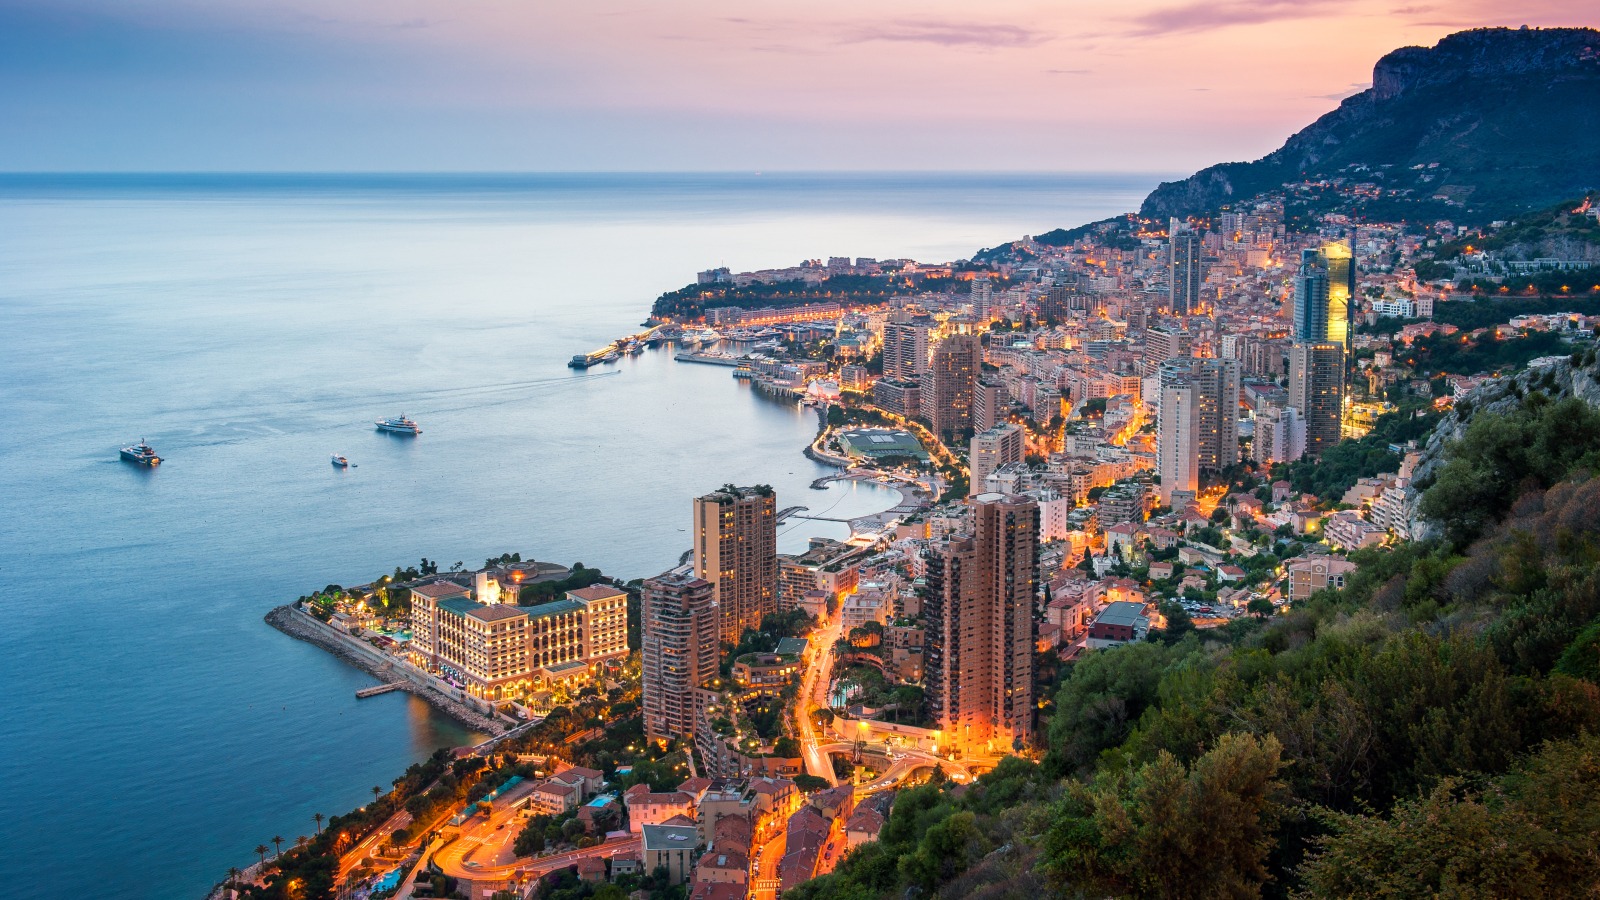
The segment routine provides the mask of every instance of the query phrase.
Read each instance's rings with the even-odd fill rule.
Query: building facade
[[[927,372],[929,363],[929,329],[927,325],[918,321],[914,314],[906,310],[896,310],[891,312],[884,328],[882,352],[883,362],[883,378],[910,381],[920,380]]]
[[[1018,425],[1006,423],[975,434],[970,443],[969,458],[970,479],[969,488],[974,494],[986,491],[985,484],[988,476],[1001,466],[1010,463],[1021,463],[1024,459],[1024,442],[1023,429]]]
[[[1035,502],[1025,497],[982,493],[972,499],[973,525],[969,532],[949,536],[929,549],[923,617],[925,632],[925,689],[931,713],[951,744],[973,752],[989,748],[1001,752],[1029,743],[1033,733],[1033,656],[1035,639],[1033,610],[1037,588],[1039,512]]]
[[[1289,405],[1296,408],[1305,423],[1305,440],[1304,455],[1316,458],[1341,440],[1341,419],[1344,389],[1344,353],[1340,344],[1329,342],[1316,343],[1296,343],[1290,349]]]
[[[718,670],[720,646],[714,588],[708,581],[686,573],[669,572],[643,582],[641,603],[642,635],[642,705],[647,738],[662,741],[693,735],[698,691]]]
[[[981,364],[981,343],[977,335],[958,334],[947,338],[935,348],[930,376],[931,390],[926,412],[935,434],[943,441],[960,439],[972,425],[972,411],[974,387]]]
[[[1294,279],[1293,338],[1298,343],[1336,343],[1347,353],[1351,350],[1353,327],[1356,265],[1348,242],[1339,241],[1325,244],[1319,249],[1302,250],[1301,262]]]
[[[457,682],[471,695],[488,699],[504,699],[561,682],[588,679],[600,663],[627,655],[627,594],[606,584],[569,592],[563,599],[533,606],[483,602],[439,585],[424,585],[412,590],[412,660]]]
[[[693,563],[696,576],[712,584],[719,612],[719,634],[723,642],[736,644],[745,629],[759,629],[762,617],[777,611],[776,497],[770,486],[738,487],[729,486],[693,500]]]
[[[1186,316],[1198,311],[1200,304],[1200,291],[1204,278],[1202,263],[1202,247],[1199,233],[1185,226],[1175,225],[1171,228],[1167,264],[1168,286],[1168,307],[1174,315]]]
[[[980,432],[994,427],[1005,419],[1005,407],[1008,403],[1008,394],[1004,385],[999,382],[980,378],[974,381],[972,408],[972,426],[975,432]]]
[[[1158,494],[1162,506],[1171,506],[1173,492],[1197,492],[1199,485],[1200,406],[1197,386],[1188,380],[1183,380],[1161,388],[1158,418],[1157,451]]]

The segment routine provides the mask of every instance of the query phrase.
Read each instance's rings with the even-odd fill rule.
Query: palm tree
[[[371,790],[374,796],[375,804],[384,792],[382,788],[378,786],[373,786]]]
[[[296,838],[295,845],[296,849],[302,850],[310,843],[310,839],[303,835],[301,835]]]
[[[320,835],[321,824],[326,817],[321,812],[314,814],[313,818],[315,821],[318,835]]]
[[[225,883],[230,892],[236,893],[236,889],[241,872],[237,867],[230,867],[227,873],[227,880]]]
[[[274,836],[271,840],[275,848],[275,858],[281,855],[281,846],[284,842],[284,839],[280,836]]]
[[[264,868],[265,858],[265,854],[269,848],[262,844],[258,844],[256,848],[254,848],[254,852],[257,852],[260,857],[261,864]]]

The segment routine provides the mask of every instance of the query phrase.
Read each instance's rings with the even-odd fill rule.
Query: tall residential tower
[[[693,563],[696,576],[712,584],[719,614],[719,633],[721,641],[736,644],[745,629],[759,629],[762,617],[777,611],[776,594],[777,570],[775,494],[769,486],[737,487],[730,485],[694,500]]]
[[[1294,407],[1304,421],[1304,455],[1316,458],[1341,439],[1341,419],[1344,390],[1344,353],[1341,345],[1333,342],[1297,343],[1291,346],[1289,364],[1289,406]]]
[[[1202,248],[1200,235],[1185,224],[1172,220],[1168,253],[1168,306],[1174,316],[1187,316],[1199,311],[1201,285],[1204,279],[1202,271]]]
[[[645,730],[650,740],[670,740],[693,735],[697,690],[717,674],[719,660],[718,617],[712,584],[685,572],[669,572],[643,582],[641,603],[642,639],[642,701]]]
[[[1300,266],[1294,279],[1293,340],[1299,343],[1336,343],[1347,355],[1350,351],[1353,328],[1356,265],[1349,244],[1343,241],[1325,243],[1320,249],[1303,249]]]
[[[958,334],[948,338],[935,347],[930,375],[931,391],[924,392],[924,409],[932,425],[932,430],[943,441],[960,440],[972,425],[972,411],[974,388],[982,362],[981,344],[978,335]]]
[[[972,531],[947,537],[928,551],[927,583],[923,614],[926,632],[925,695],[933,716],[951,744],[969,753],[991,750],[1003,752],[1026,745],[1032,740],[1034,715],[1034,605],[1038,584],[1039,506],[1028,497],[986,493],[972,497]]]

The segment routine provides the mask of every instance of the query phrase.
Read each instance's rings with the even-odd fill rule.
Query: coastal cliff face
[[[1600,185],[1600,144],[1591,139],[1600,122],[1600,32],[1589,28],[1501,29],[1468,30],[1444,38],[1434,48],[1404,47],[1385,55],[1374,67],[1372,87],[1349,98],[1261,160],[1214,165],[1184,180],[1161,184],[1141,205],[1142,216],[1163,217],[1205,213],[1294,181],[1331,178],[1343,173],[1354,181],[1375,180],[1386,188],[1405,191],[1400,201],[1426,205],[1447,201],[1470,217],[1498,217],[1555,203]]]
[[[1450,443],[1461,438],[1474,417],[1482,413],[1507,414],[1523,403],[1523,397],[1538,391],[1556,401],[1575,397],[1594,407],[1600,408],[1600,360],[1586,365],[1579,365],[1567,358],[1540,366],[1526,369],[1484,383],[1459,400],[1456,406],[1439,421],[1423,449],[1420,460],[1413,474],[1413,483],[1425,486],[1433,481],[1446,461],[1446,449]],[[1408,510],[1409,525],[1414,539],[1423,540],[1439,535],[1439,529],[1435,524],[1422,517],[1418,509],[1421,497],[1419,491]]]

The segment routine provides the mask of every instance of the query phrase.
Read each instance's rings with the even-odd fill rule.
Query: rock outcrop
[[[1600,407],[1600,362],[1593,357],[1576,354],[1571,358],[1562,358],[1526,368],[1516,373],[1487,381],[1457,400],[1456,406],[1439,421],[1423,449],[1420,461],[1413,473],[1413,484],[1422,488],[1431,483],[1446,460],[1446,448],[1452,442],[1461,438],[1475,416],[1485,413],[1504,414],[1519,406],[1525,397],[1538,391],[1557,401],[1571,397],[1580,399],[1592,406]],[[1408,516],[1413,537],[1420,540],[1438,535],[1437,526],[1420,516],[1420,490],[1413,499]]]

